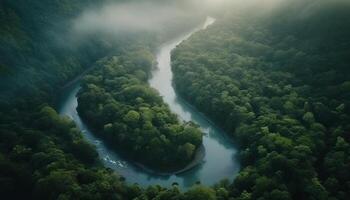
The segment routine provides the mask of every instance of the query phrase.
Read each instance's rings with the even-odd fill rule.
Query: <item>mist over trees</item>
[[[69,1],[50,1],[42,0],[33,2],[4,0],[0,2],[1,23],[0,48],[0,73],[1,89],[0,100],[6,103],[12,103],[10,98],[31,96],[44,99],[52,102],[55,91],[100,59],[107,55],[119,52],[141,36],[148,35],[148,39],[154,47],[158,44],[192,27],[204,18],[201,12],[194,12],[184,8],[186,4],[180,1],[176,3],[168,1],[161,1],[155,0],[143,1],[103,0],[98,2],[77,0]],[[34,101],[37,99],[29,99],[28,101]]]
[[[298,2],[285,4],[275,11],[262,15],[257,20],[256,16],[232,14],[221,20],[207,30],[196,34],[190,39],[182,43],[172,54],[175,86],[181,95],[231,133],[241,146],[241,159],[244,167],[233,183],[232,195],[238,199],[345,199],[349,197],[347,184],[350,174],[345,172],[349,165],[349,141],[350,101],[349,90],[346,86],[350,80],[348,67],[350,53],[349,46],[350,26],[338,26],[339,21],[334,23],[337,19],[344,23],[349,23],[350,4],[344,1],[332,2],[323,2],[309,1],[308,4]]]
[[[159,95],[157,91],[147,85],[149,74],[155,62],[151,53],[146,50],[140,50],[130,50],[122,56],[117,56],[99,61],[95,71],[85,77],[78,95],[78,111],[100,135],[101,137],[115,149],[124,151],[129,156],[135,160],[155,169],[165,171],[175,171],[180,169],[190,162],[195,156],[197,151],[202,144],[202,133],[193,123],[183,123],[179,121],[176,115],[172,113]]]
[[[210,0],[177,0],[112,0],[88,1],[76,0],[50,1],[0,0],[0,193],[2,199],[81,199],[186,200],[315,199],[349,200],[350,182],[350,75],[350,3],[346,0],[254,0],[250,1]],[[187,191],[181,191],[175,182],[169,189],[158,185],[143,188],[136,184],[129,184],[115,172],[103,166],[94,146],[88,143],[70,118],[59,116],[54,108],[60,89],[87,69],[92,69],[82,80],[82,88],[79,94],[79,112],[100,137],[114,145],[115,149],[127,152],[132,159],[155,169],[171,170],[183,167],[191,161],[202,142],[202,134],[194,124],[180,122],[164,103],[158,93],[146,83],[154,64],[154,53],[160,44],[190,29],[202,21],[207,14],[216,17],[217,21],[206,30],[200,31],[178,46],[172,53],[172,68],[174,75],[174,84],[179,94],[230,134],[240,147],[239,152],[242,168],[233,182],[223,180],[213,186],[196,185]]]

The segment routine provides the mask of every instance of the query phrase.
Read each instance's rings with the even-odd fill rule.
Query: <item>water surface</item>
[[[108,148],[100,139],[96,138],[80,118],[76,111],[77,103],[76,95],[80,88],[79,81],[64,90],[58,111],[62,115],[66,115],[73,119],[81,130],[85,138],[90,142],[94,144],[105,166],[114,170],[119,174],[125,177],[127,182],[132,183],[136,183],[143,186],[158,184],[166,187],[171,185],[176,181],[184,190],[199,181],[205,185],[211,185],[225,178],[232,180],[238,172],[239,168],[239,164],[236,158],[237,149],[223,131],[207,120],[207,118],[178,97],[172,85],[172,77],[170,57],[171,50],[196,31],[206,28],[210,24],[214,23],[215,19],[208,17],[205,23],[193,29],[192,31],[162,45],[159,49],[157,56],[158,66],[152,73],[152,77],[149,81],[150,85],[159,91],[164,100],[169,106],[172,112],[176,113],[181,120],[186,121],[192,121],[198,124],[205,134],[203,141],[205,149],[205,155],[202,162],[197,166],[188,171],[178,175],[167,175],[169,176],[158,175],[142,169],[136,166],[130,161],[122,157],[116,152]]]

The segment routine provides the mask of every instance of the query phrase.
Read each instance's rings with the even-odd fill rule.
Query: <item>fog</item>
[[[233,2],[245,2],[240,0],[183,0],[165,1],[150,0],[148,1],[114,2],[107,3],[101,7],[89,9],[84,12],[77,18],[73,22],[73,31],[78,34],[97,33],[106,33],[110,34],[123,33],[133,33],[143,31],[151,32],[166,31],[165,29],[173,28],[181,24],[185,25],[199,18],[204,20],[206,16],[225,7]]]
[[[91,9],[86,11],[79,17],[73,21],[73,30],[77,33],[97,33],[99,32],[115,34],[113,33],[120,33],[140,32],[144,31],[151,32],[165,31],[163,30],[181,22],[186,23],[186,22],[203,15],[202,9],[189,3],[172,3],[150,2],[132,2],[130,3],[109,3],[97,9]]]
[[[80,37],[84,35],[99,34],[106,34],[110,36],[123,34],[149,32],[150,33],[160,33],[181,31],[181,28],[188,27],[190,28],[198,24],[200,20],[204,20],[207,15],[223,15],[223,13],[246,12],[254,14],[259,13],[269,12],[287,0],[180,0],[168,1],[150,0],[146,1],[114,2],[110,2],[100,7],[88,9],[75,19],[72,24],[72,31],[74,35]]]
[[[97,10],[89,10],[83,13],[81,17],[80,17],[74,21],[74,27],[76,31],[81,32],[107,31],[112,32],[122,32],[149,31],[157,31],[161,29],[169,22],[175,18],[184,17],[192,17],[184,11],[173,6],[167,5],[159,5],[148,3],[124,3],[122,4],[110,4],[103,7]]]

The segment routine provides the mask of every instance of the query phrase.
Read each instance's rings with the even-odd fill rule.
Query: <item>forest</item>
[[[347,199],[350,195],[349,181],[350,175],[348,171],[350,164],[349,127],[350,115],[349,58],[350,27],[333,23],[336,18],[346,24],[350,22],[349,4],[324,3],[318,8],[313,8],[307,17],[295,20],[293,16],[305,5],[292,3],[270,16],[257,20],[255,16],[232,15],[218,22],[207,30],[198,33],[180,45],[172,54],[175,86],[181,95],[223,127],[238,141],[241,149],[240,158],[244,167],[233,183],[232,195],[239,199],[248,196],[253,199],[273,199],[277,196],[282,199]],[[289,9],[287,17],[285,9]]]
[[[81,90],[78,95],[78,111],[89,123],[94,128],[108,141],[113,148],[122,149],[135,160],[140,161],[148,166],[166,171],[179,169],[185,165],[195,156],[196,152],[202,143],[202,133],[192,122],[180,123],[176,115],[172,114],[162,99],[154,89],[147,86],[147,79],[155,61],[150,51],[139,49],[129,51],[122,56],[103,59],[97,62],[97,70],[84,77]]]
[[[29,2],[22,0],[0,0],[0,199],[61,199],[172,200],[301,200],[347,200],[350,196],[350,36],[350,2],[346,0],[274,0],[243,2],[239,1],[211,0],[200,1],[192,0],[101,0],[97,1],[67,0],[41,0]],[[199,180],[192,187],[184,188],[176,181],[169,185],[157,184],[145,186],[129,182],[130,176],[122,176],[115,170],[105,166],[97,147],[86,139],[83,132],[71,117],[60,115],[57,102],[66,87],[77,79],[80,88],[77,94],[77,113],[99,139],[109,147],[142,169],[172,174],[193,162],[198,152],[202,151],[210,134],[203,128],[191,121],[183,121],[171,108],[158,91],[150,86],[148,82],[157,66],[157,52],[162,44],[191,30],[209,15],[217,20],[206,29],[198,31],[182,42],[171,53],[171,65],[173,86],[180,97],[197,111],[227,133],[228,139],[237,144],[238,158],[240,166],[239,172],[235,175],[232,168],[232,176],[211,185],[202,184]],[[210,173],[217,173],[214,167]],[[215,6],[219,2],[225,6]]]

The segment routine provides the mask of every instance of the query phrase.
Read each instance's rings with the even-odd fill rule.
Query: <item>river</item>
[[[172,50],[182,41],[188,38],[195,32],[206,27],[215,22],[215,19],[208,17],[204,24],[202,24],[191,31],[177,38],[162,45],[159,49],[157,56],[158,67],[152,71],[152,77],[148,82],[153,88],[157,89],[164,100],[169,106],[172,112],[176,113],[181,121],[192,121],[199,125],[202,130],[205,134],[203,140],[205,152],[203,160],[195,167],[185,172],[175,175],[158,175],[138,167],[126,159],[121,157],[118,153],[110,149],[99,139],[95,137],[79,116],[76,110],[77,104],[77,100],[76,95],[80,88],[78,81],[63,90],[59,104],[58,111],[61,115],[66,115],[73,119],[82,132],[86,140],[95,145],[99,155],[105,166],[111,168],[124,177],[128,183],[136,183],[142,186],[145,186],[158,184],[165,187],[169,187],[176,181],[182,189],[187,189],[198,181],[204,185],[212,185],[225,178],[232,180],[237,174],[239,170],[239,163],[236,157],[237,149],[235,146],[223,131],[212,123],[202,114],[178,97],[172,85],[172,77],[170,55]]]

